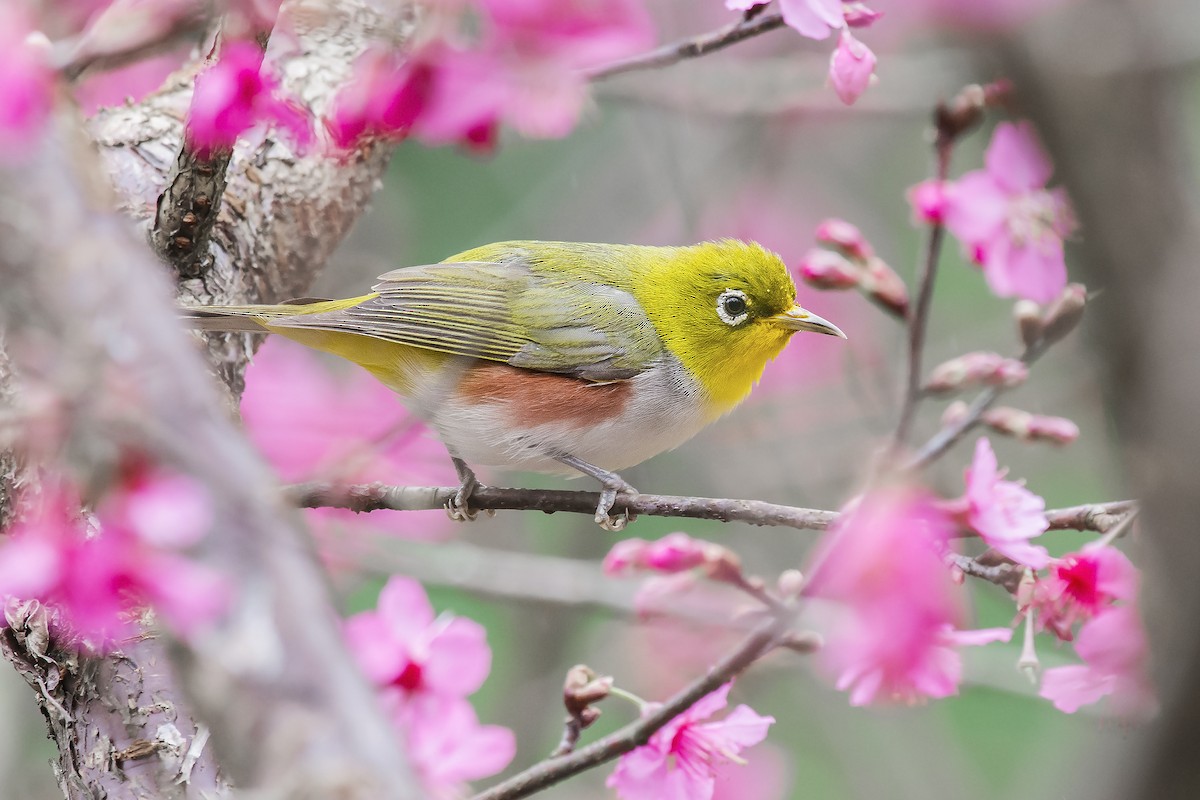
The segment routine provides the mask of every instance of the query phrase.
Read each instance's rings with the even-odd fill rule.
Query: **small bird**
[[[278,305],[198,306],[183,309],[190,326],[202,330],[274,333],[357,363],[398,394],[433,429],[447,447],[462,485],[447,508],[456,519],[471,518],[470,496],[479,485],[469,464],[510,467],[542,472],[590,475],[603,485],[595,521],[610,530],[619,530],[630,518],[609,516],[618,493],[637,493],[616,471],[678,446],[739,404],[795,331],[808,331],[846,337],[837,326],[797,305],[794,283],[781,259],[757,244],[728,239],[682,247],[527,241],[499,242],[463,252],[435,264],[398,269],[382,275],[370,294],[343,300],[297,300]]]

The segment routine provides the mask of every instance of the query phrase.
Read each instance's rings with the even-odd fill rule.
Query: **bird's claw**
[[[458,490],[451,499],[447,501],[444,507],[450,519],[457,522],[474,521],[478,516],[479,510],[471,508],[469,501],[474,492],[482,486],[471,472],[463,464],[465,472],[459,471],[462,481]],[[488,516],[494,516],[495,512],[491,509],[486,509]]]
[[[594,520],[602,529],[612,532],[620,532],[631,522],[636,520],[636,514],[632,514],[627,508],[620,515],[614,516],[610,513],[615,502],[618,493],[637,495],[637,490],[629,484],[622,481],[620,485],[607,485],[602,489]]]

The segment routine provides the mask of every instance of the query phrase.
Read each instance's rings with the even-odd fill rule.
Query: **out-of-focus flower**
[[[1068,641],[1073,638],[1072,627],[1078,622],[1090,619],[1117,601],[1134,601],[1138,587],[1138,573],[1136,568],[1122,552],[1110,546],[1087,547],[1078,552],[1068,554],[1052,562],[1047,576],[1037,582],[1033,597],[1039,625],[1054,632],[1060,639]]]
[[[48,485],[38,503],[13,527],[7,541],[0,545],[0,594],[39,599],[58,613],[57,621],[68,633],[102,649],[135,631],[138,611],[149,604],[176,633],[187,635],[223,611],[229,599],[229,587],[221,576],[168,548],[192,544],[208,530],[211,514],[204,491],[185,477],[153,475],[133,486],[121,486],[103,502],[96,515],[97,529],[89,532],[82,521],[70,515],[79,506],[78,499],[61,483]]]
[[[242,396],[241,412],[249,437],[286,482],[319,480],[340,483],[379,482],[402,485],[443,484],[454,482],[454,474],[443,447],[401,404],[395,394],[358,368],[336,374],[325,367],[313,352],[277,337],[271,337],[258,351],[246,374],[246,390]],[[441,538],[452,528],[442,511],[395,512],[379,511],[359,515],[345,509],[309,509],[305,515],[320,527],[366,525],[417,538]]]
[[[1135,606],[1108,607],[1081,628],[1075,647],[1084,664],[1052,668],[1043,674],[1040,695],[1052,701],[1057,708],[1066,713],[1073,713],[1083,706],[1094,703],[1109,695],[1114,711],[1125,717],[1152,711],[1155,701],[1145,673],[1148,650],[1145,634]]]
[[[1060,340],[1074,330],[1081,320],[1087,303],[1087,290],[1083,284],[1073,283],[1067,285],[1059,295],[1048,307],[1042,320],[1042,338],[1045,346]]]
[[[196,77],[193,95],[186,122],[186,134],[190,147],[202,157],[208,157],[213,151],[231,148],[239,136],[259,123],[269,123],[286,132],[298,147],[304,148],[311,142],[311,131],[307,114],[299,103],[282,96],[277,78],[263,70],[263,51],[254,42],[234,41],[224,46],[216,62]]]
[[[1074,442],[1080,434],[1078,426],[1072,421],[1066,418],[1033,414],[1022,410],[1009,407],[997,407],[984,412],[981,418],[982,422],[998,432],[1026,441],[1040,441],[1058,445],[1065,445]]]
[[[53,102],[54,74],[48,62],[49,44],[43,47],[31,42],[29,37],[33,32],[31,20],[21,4],[7,3],[0,7],[0,163],[19,160],[31,142],[37,138],[50,113]]]
[[[492,654],[486,642],[486,631],[476,622],[462,617],[444,616],[436,618],[423,588],[416,581],[394,575],[381,591],[376,610],[360,612],[345,622],[345,635],[350,648],[368,678],[379,687],[398,690],[405,698],[425,694],[455,697],[464,697],[476,691],[482,684],[490,670]]]
[[[943,223],[946,203],[944,182],[934,179],[930,179],[912,186],[907,190],[906,195],[912,210],[912,221],[914,225],[937,224]]]
[[[824,245],[828,245],[835,248],[848,258],[863,262],[875,254],[873,248],[858,227],[847,221],[839,218],[826,218],[819,223],[814,233],[817,242]]]
[[[478,13],[475,19],[483,28],[467,46],[450,38],[433,40],[404,59],[389,53],[367,53],[355,68],[358,76],[340,94],[328,126],[338,146],[348,147],[363,136],[414,136],[430,144],[460,143],[482,150],[493,146],[500,123],[507,123],[526,136],[541,138],[561,138],[575,128],[589,91],[583,70],[644,49],[653,43],[652,25],[643,7],[633,0],[521,0],[482,0],[449,10],[452,28],[455,14],[473,7]]]
[[[974,386],[982,385],[1012,388],[1024,382],[1028,376],[1028,370],[1025,364],[1015,359],[1005,358],[996,353],[979,351],[965,354],[940,364],[932,370],[924,388],[931,393],[946,393]]]
[[[979,437],[972,464],[966,472],[965,523],[980,535],[987,544],[1001,554],[1019,563],[1039,570],[1048,564],[1049,557],[1045,547],[1030,544],[1029,540],[1041,535],[1048,527],[1044,500],[1017,483],[1003,479],[1004,473],[999,470],[995,453],[986,437]]]
[[[822,668],[834,676],[838,688],[849,691],[851,705],[891,701],[913,702],[922,698],[947,696],[956,693],[963,665],[955,647],[962,644],[976,644],[1005,637],[1008,631],[958,632],[963,615],[959,592],[940,557],[954,526],[926,493],[906,487],[887,487],[865,497],[843,515],[818,548],[805,594],[814,600],[828,601],[825,643],[817,657]]]
[[[721,721],[704,722],[727,705],[727,696],[732,684],[726,684],[699,701],[653,734],[647,744],[621,756],[616,769],[605,782],[624,800],[662,800],[666,798],[687,798],[691,800],[711,800],[714,793],[716,768],[720,763],[740,762],[740,752],[764,740],[774,718],[759,715],[747,706],[741,704]],[[658,704],[648,704],[643,713],[651,713],[658,708]]]
[[[989,288],[1000,297],[1020,296],[1043,304],[1057,298],[1067,283],[1062,241],[1077,227],[1069,201],[1063,189],[1045,189],[1053,168],[1030,123],[1005,123],[998,125],[986,153],[984,170],[973,171],[945,185],[944,221],[949,230],[964,243],[972,259],[982,266]]]
[[[863,276],[862,269],[849,261],[845,256],[832,250],[814,248],[808,252],[798,266],[798,270],[805,283],[816,288],[826,290],[837,290],[855,288],[860,284]]]
[[[817,248],[809,251],[798,266],[799,275],[806,283],[819,289],[836,290],[857,287],[873,301],[893,313],[902,316],[906,315],[908,303],[907,287],[890,266],[876,255],[870,243],[856,226],[844,220],[829,217],[816,226],[815,236],[818,242],[830,246],[831,250]]]
[[[753,760],[743,765],[731,762],[720,763],[716,768],[715,785],[712,800],[786,800],[790,795],[794,759],[790,753],[766,742],[756,747]]]
[[[396,710],[394,722],[404,733],[407,752],[426,790],[435,798],[459,798],[463,796],[462,783],[490,776],[504,769],[511,761],[516,752],[515,736],[511,730],[497,725],[480,725],[473,707],[465,699],[423,695],[405,703]]]
[[[741,574],[741,564],[737,555],[722,545],[692,538],[680,531],[656,540],[629,539],[616,543],[602,563],[605,574],[612,576],[627,574],[635,570],[645,570],[668,574],[702,568],[707,575],[717,580],[735,578]]]
[[[843,12],[846,25],[851,28],[868,28],[884,16],[883,12],[877,11],[860,2],[843,2]]]
[[[832,31],[845,27],[844,9],[842,0],[780,0],[779,7],[785,23],[805,37],[820,40],[827,38]],[[763,4],[763,0],[726,0],[725,5],[731,10],[748,10],[755,6]]]
[[[847,28],[840,33],[838,44],[831,56],[829,72],[829,79],[839,98],[845,105],[853,105],[866,90],[874,78],[877,59],[873,51],[850,33]]]

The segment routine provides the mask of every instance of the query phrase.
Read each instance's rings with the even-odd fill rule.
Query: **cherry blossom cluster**
[[[841,101],[851,106],[875,80],[876,55],[851,33],[851,29],[869,27],[881,17],[882,13],[872,9],[862,2],[844,2],[840,0],[779,0],[779,8],[785,23],[803,36],[817,40],[827,39],[831,34],[838,33],[838,42],[830,58],[829,81]],[[726,0],[725,4],[728,9],[747,11],[767,4],[762,0]]]
[[[345,639],[365,675],[377,689],[383,705],[400,734],[410,758],[431,798],[458,797],[465,782],[493,775],[506,767],[515,753],[515,739],[510,729],[481,723],[467,698],[481,687],[491,669],[491,653],[484,628],[472,620],[447,614],[436,615],[423,588],[414,580],[397,576],[390,579],[379,594],[377,608],[351,616],[345,623]]]
[[[23,513],[0,545],[0,599],[15,601],[39,600],[51,613],[51,622],[63,641],[102,651],[137,633],[145,612],[152,609],[178,636],[191,635],[218,616],[231,600],[231,590],[223,576],[189,558],[185,552],[201,543],[213,523],[211,500],[204,488],[188,477],[151,466],[135,456],[122,468],[119,482],[104,495],[91,513],[80,513],[80,492],[63,476],[44,476],[39,496],[23,498]]]

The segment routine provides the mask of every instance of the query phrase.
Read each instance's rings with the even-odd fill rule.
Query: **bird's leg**
[[[596,511],[595,520],[603,529],[616,532],[621,530],[637,517],[625,510],[619,518],[609,515],[618,493],[638,494],[638,490],[624,480],[619,474],[604,469],[570,455],[564,454],[553,456],[558,461],[598,480],[603,485]]]
[[[455,521],[473,521],[477,516],[478,512],[471,509],[469,505],[469,500],[474,491],[482,485],[466,462],[452,454],[451,458],[461,485],[453,498],[446,503],[446,510],[450,518]]]

